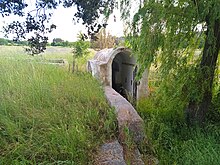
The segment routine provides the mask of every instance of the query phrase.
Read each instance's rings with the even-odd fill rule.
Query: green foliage
[[[194,18],[198,15],[196,7],[193,3],[193,1],[180,1],[176,2],[166,1],[156,1],[150,0],[143,3],[140,8],[134,16],[131,26],[132,33],[130,33],[128,37],[130,45],[132,49],[138,56],[138,61],[141,66],[140,75],[144,70],[145,68],[149,68],[150,64],[159,60],[161,64],[162,69],[167,75],[171,69],[175,69],[176,65],[185,61],[184,59],[191,58],[193,50],[190,48],[197,48],[197,45],[200,39],[196,32],[198,32],[196,26],[201,22],[197,19]],[[187,46],[188,49],[183,50],[181,49]],[[162,53],[161,57],[159,57],[161,51]],[[184,50],[186,52],[183,54]]]
[[[63,46],[64,40],[63,40],[60,38],[54,38],[52,44],[51,42],[51,46]]]
[[[36,55],[37,55],[45,51],[46,50],[46,46],[48,42],[46,41],[48,41],[48,37],[43,36],[39,35],[41,34],[35,33],[35,37],[32,36],[32,37],[28,39],[28,46],[30,46],[24,49],[29,53],[29,54],[33,56]]]
[[[134,51],[133,54],[137,56],[138,62],[140,66],[138,76],[140,79],[143,72],[154,64],[155,68],[154,74],[157,73],[157,79],[155,83],[150,82],[151,88],[156,86],[155,92],[150,94],[149,98],[138,103],[138,110],[145,122],[147,136],[152,144],[152,149],[158,158],[161,164],[219,164],[220,160],[218,156],[220,152],[219,143],[220,134],[219,115],[219,73],[215,73],[217,78],[212,81],[214,77],[214,73],[219,66],[215,61],[218,56],[220,45],[220,10],[219,12],[220,5],[219,0],[202,1],[180,0],[176,1],[164,0],[154,0],[140,1],[139,5],[130,3],[133,1],[122,0],[123,17],[129,22],[132,20],[128,27],[127,45]],[[195,108],[192,108],[193,117],[200,119],[207,114],[209,106],[208,105],[213,95],[213,98],[208,120],[203,128],[190,127],[186,123],[185,117],[188,115],[189,103],[194,102]],[[134,16],[130,15],[130,6],[135,5],[139,7]]]
[[[219,102],[220,98],[219,91],[219,73],[216,71],[215,87],[213,90],[213,95],[212,106],[209,111],[207,121],[203,128],[193,127],[189,127],[186,123],[185,119],[186,115],[186,108],[190,99],[201,100],[203,91],[196,91],[198,84],[194,84],[197,75],[199,74],[196,66],[192,63],[181,69],[172,70],[172,73],[165,78],[161,78],[160,70],[152,67],[150,71],[149,80],[149,87],[151,92],[148,98],[139,101],[137,108],[139,113],[144,120],[147,137],[151,146],[151,149],[159,160],[160,164],[196,164],[200,165],[211,164],[219,165],[220,160],[218,156],[220,152],[220,147],[218,139],[220,138],[220,124],[219,120],[220,114],[219,110],[220,106]],[[149,151],[141,150],[145,153],[149,153]],[[142,146],[143,150],[147,146]]]
[[[84,73],[72,74],[67,72],[63,69],[50,65],[40,64],[34,61],[30,62],[25,61],[16,54],[15,58],[8,59],[7,53],[3,56],[1,53],[0,68],[1,69],[0,76],[0,101],[0,164],[83,164],[91,163],[93,150],[105,140],[110,139],[115,135],[115,115],[106,102],[102,89],[99,83],[88,74]]]
[[[88,60],[91,60],[94,56],[96,52],[94,50],[90,49],[89,52],[90,53],[86,56],[84,56],[77,58],[77,60],[78,70],[83,72],[87,72],[87,64]]]
[[[210,119],[214,119],[215,122],[219,122],[220,112],[220,100],[219,102],[220,98],[220,85],[219,88],[216,94],[213,98],[213,108],[211,112],[210,113],[212,114],[212,118]]]
[[[90,46],[90,42],[82,40],[83,39],[80,39],[74,43],[73,48],[74,57],[77,58],[84,56],[87,56],[89,53],[88,49]]]
[[[71,42],[65,41],[60,38],[54,38],[52,44],[51,42],[51,46],[57,46],[68,47],[72,47],[74,44],[74,42]]]
[[[176,115],[172,115],[173,112],[167,111],[163,108],[169,107],[171,102],[167,102],[166,107],[162,107],[158,106],[158,101],[155,97],[151,96],[150,98],[142,100],[138,103],[138,110],[141,116],[145,122],[145,130],[150,144],[155,155],[159,160],[159,164],[165,164],[163,165],[171,164],[175,164],[192,165],[190,164],[203,165],[210,164],[217,165],[220,163],[220,159],[218,155],[220,154],[220,145],[219,141],[220,135],[220,125],[215,123],[216,124],[207,124],[202,128],[193,127],[191,128],[187,127],[185,123],[181,118]],[[145,154],[150,151],[141,151]]]
[[[132,20],[128,27],[127,45],[132,48],[139,64],[138,78],[141,78],[143,72],[153,64],[155,64],[160,75],[160,78],[158,95],[162,108],[167,102],[169,106],[168,109],[175,111],[179,111],[180,114],[184,112],[188,106],[189,110],[197,120],[204,122],[205,115],[211,101],[213,84],[214,73],[216,68],[216,63],[220,46],[219,42],[220,38],[220,19],[220,11],[219,13],[220,4],[218,0],[202,1],[181,0],[177,1],[164,0],[160,1],[151,0],[140,2],[139,7],[134,15],[129,15],[129,7],[124,7],[135,5],[130,1],[122,0],[122,4],[123,16],[125,20]],[[193,102],[194,108],[187,105]],[[203,48],[203,50],[198,50],[198,48]]]
[[[3,28],[6,34],[13,34],[15,39],[18,40],[26,38],[26,34],[37,34],[28,39],[30,47],[27,51],[32,51],[31,54],[38,54],[44,51],[47,44],[47,38],[46,33],[51,33],[55,28],[56,30],[56,25],[50,24],[50,20],[53,14],[53,10],[57,8],[59,5],[68,8],[75,6],[77,5],[73,20],[77,22],[81,19],[88,30],[88,35],[92,37],[103,27],[106,27],[107,24],[102,22],[100,24],[99,19],[101,15],[105,16],[107,18],[113,11],[114,6],[115,2],[114,0],[92,0],[88,1],[76,0],[72,1],[68,0],[46,0],[36,1],[30,9],[28,8],[29,4],[26,0],[10,1],[12,0],[5,0],[0,2],[0,13],[2,17],[12,15],[16,15],[22,17],[26,17],[24,22],[14,20],[10,24]],[[47,10],[47,12],[44,11]]]
[[[8,40],[4,39],[5,38],[0,38],[0,45],[8,45]]]
[[[216,73],[216,77],[215,84],[213,90],[213,95],[212,104],[211,111],[209,111],[208,116],[209,120],[214,123],[219,123],[220,121],[219,122],[220,114],[220,100],[219,102],[220,98],[220,79],[219,68]],[[219,66],[220,68],[220,65]]]
[[[5,45],[10,46],[14,45],[18,46],[22,45],[23,46],[27,46],[28,44],[28,42],[26,41],[15,41],[3,38],[0,38],[0,45]]]

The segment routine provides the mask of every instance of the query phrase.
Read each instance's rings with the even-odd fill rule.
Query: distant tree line
[[[28,42],[26,41],[16,41],[3,38],[0,38],[0,45],[13,46],[27,46],[28,44]]]
[[[63,39],[59,38],[54,38],[51,44],[49,45],[53,46],[57,46],[68,47],[72,47],[74,43],[75,42],[64,41]]]
[[[124,39],[123,37],[118,38],[114,36],[111,35],[104,30],[106,29],[101,29],[100,32],[95,35],[95,39],[88,41],[82,41],[80,42],[85,42],[86,45],[90,45],[89,47],[94,49],[98,49],[98,50],[106,48],[111,48],[122,44]],[[72,42],[66,41],[60,38],[54,38],[52,42],[51,43],[47,43],[47,46],[52,46],[69,47],[75,47],[78,42]],[[13,46],[28,46],[28,41],[16,41],[8,39],[2,38],[0,38],[0,45]]]
[[[0,38],[0,45],[11,46],[28,46],[28,41],[16,41],[8,39],[2,38]],[[56,46],[69,47],[73,47],[75,43],[76,42],[73,42],[65,41],[60,38],[54,38],[52,42],[53,43],[47,43],[47,46]]]

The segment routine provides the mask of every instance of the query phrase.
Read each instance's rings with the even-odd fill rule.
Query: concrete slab
[[[138,114],[131,104],[123,97],[112,88],[110,86],[106,86],[105,88],[104,86],[105,93],[107,100],[111,106],[115,108],[115,110],[118,122],[119,132],[119,139],[123,141],[124,132],[125,128],[128,128],[130,133],[132,134],[133,139],[136,144],[139,144],[144,138],[144,123],[142,119]]]

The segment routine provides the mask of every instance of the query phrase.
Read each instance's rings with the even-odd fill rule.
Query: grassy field
[[[0,140],[0,164],[10,165],[11,164],[68,164],[79,165],[92,164],[92,159],[98,145],[114,137],[116,131],[115,120],[115,116],[113,112],[106,103],[101,85],[88,74],[84,73],[71,74],[61,67],[36,63],[34,60],[29,61],[25,60],[32,57],[25,55],[21,47],[0,47]],[[72,56],[68,49],[62,48],[50,50],[43,58],[50,55],[50,58],[60,58]]]
[[[31,61],[29,60],[40,61],[45,61],[51,59],[64,59],[69,62],[70,67],[72,67],[73,57],[72,48],[56,47],[48,47],[44,53],[41,53],[41,54],[34,57],[27,54],[22,46],[1,46],[0,44],[0,58],[3,58],[13,60],[24,60]],[[77,61],[78,70],[83,72],[86,71],[86,65],[87,61],[93,57],[95,53],[95,51],[91,49],[89,55],[85,57],[78,58]]]

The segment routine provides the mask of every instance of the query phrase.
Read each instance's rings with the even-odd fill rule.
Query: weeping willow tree
[[[142,72],[153,63],[155,63],[159,66],[163,84],[177,83],[169,86],[173,86],[173,91],[165,93],[172,98],[183,100],[184,107],[189,123],[196,122],[201,123],[205,122],[207,112],[210,106],[213,94],[212,92],[215,75],[217,68],[217,63],[220,46],[220,0],[150,0],[138,1],[138,9],[134,15],[129,17],[130,11],[136,2],[131,5],[131,1],[123,0],[121,2],[122,14],[123,18],[129,22],[128,33],[128,37],[130,46],[138,57],[138,61],[140,65],[139,76],[141,76]],[[195,53],[199,46],[201,49]],[[178,83],[178,89],[176,86]]]

